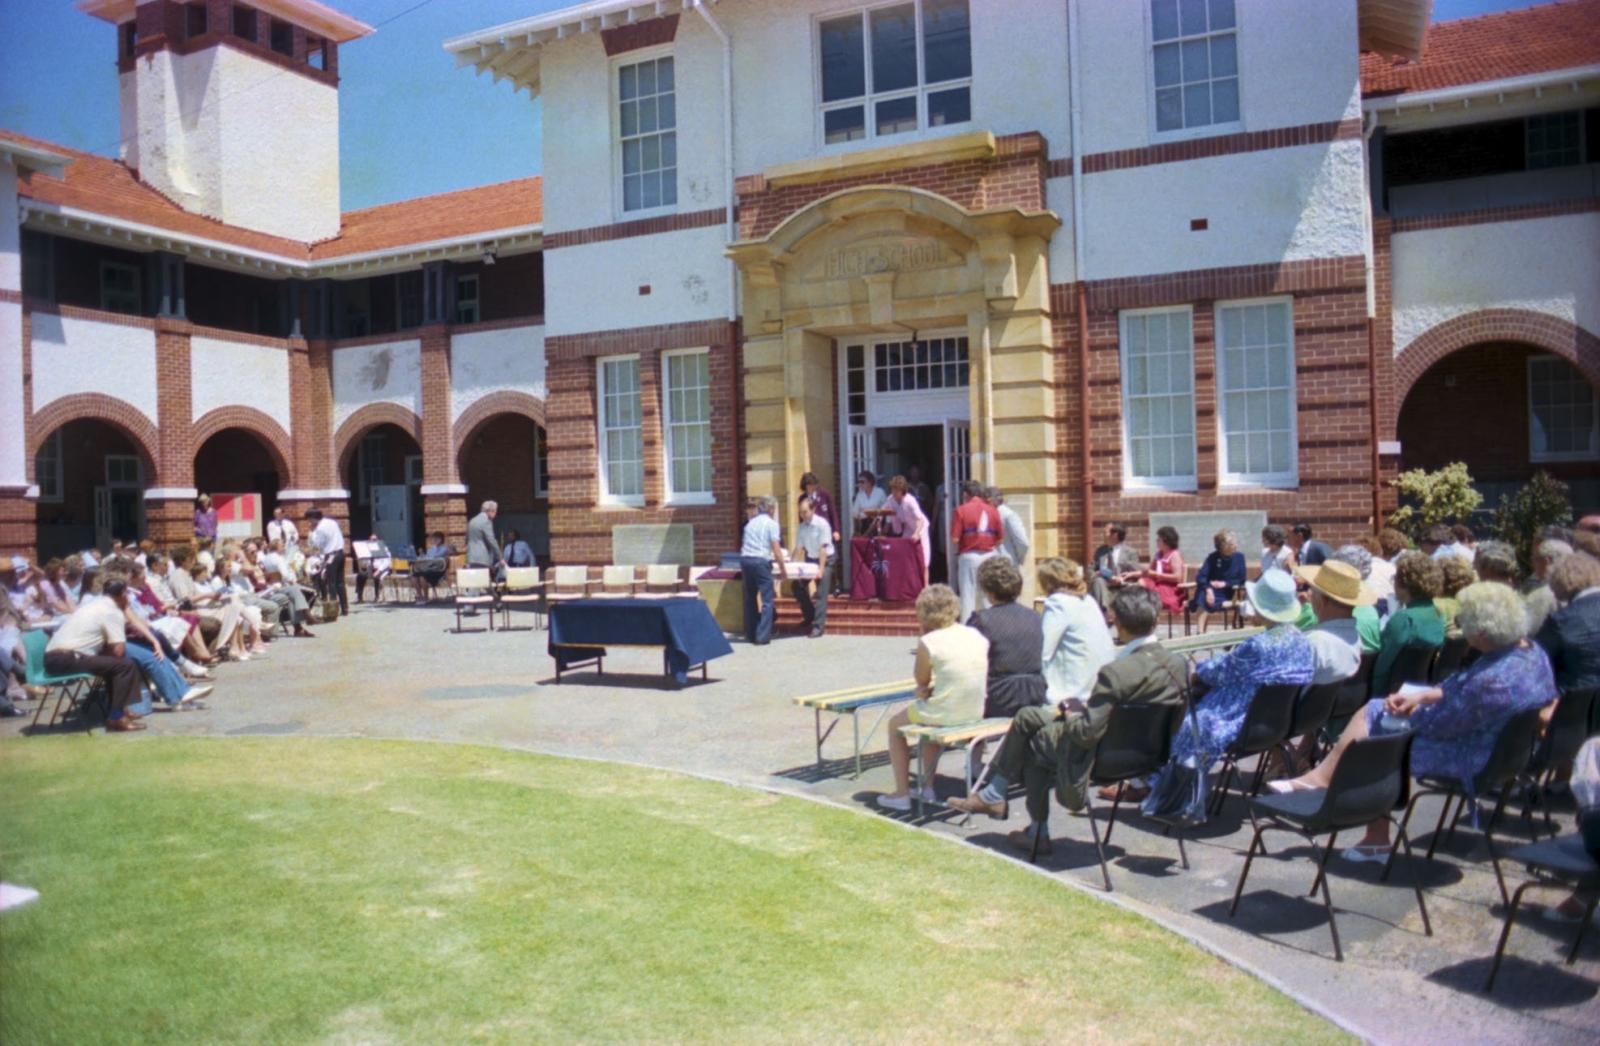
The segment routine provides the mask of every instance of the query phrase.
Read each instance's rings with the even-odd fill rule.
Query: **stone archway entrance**
[[[736,243],[729,250],[743,275],[743,302],[746,484],[749,494],[778,497],[792,529],[795,520],[794,495],[801,474],[813,470],[847,510],[850,487],[852,401],[848,358],[840,353],[852,345],[874,346],[861,360],[864,371],[878,367],[876,344],[907,345],[912,356],[896,350],[893,364],[903,375],[925,362],[916,354],[936,338],[962,338],[966,371],[965,419],[972,477],[1004,488],[1009,503],[1029,524],[1036,556],[1054,555],[1058,549],[1053,337],[1049,304],[1048,243],[1060,220],[1050,211],[969,211],[939,195],[913,188],[880,186],[845,190],[823,198],[793,214],[764,238]],[[905,416],[892,419],[909,427],[936,424],[940,419]],[[879,389],[876,373],[863,374],[866,388]]]

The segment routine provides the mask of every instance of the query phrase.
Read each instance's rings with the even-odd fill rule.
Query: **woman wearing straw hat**
[[[1174,743],[1174,755],[1185,761],[1198,755],[1201,761],[1194,764],[1208,767],[1236,740],[1252,698],[1260,687],[1277,684],[1305,685],[1313,678],[1315,655],[1307,636],[1293,626],[1301,611],[1293,575],[1283,570],[1267,570],[1258,581],[1245,584],[1257,621],[1270,627],[1267,631],[1251,637],[1227,653],[1205,661],[1196,668],[1196,679],[1209,689],[1198,700],[1193,718],[1186,719]]]

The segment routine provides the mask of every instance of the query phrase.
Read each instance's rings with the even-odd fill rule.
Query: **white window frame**
[[[367,432],[361,436],[357,446],[355,502],[360,505],[368,505],[371,501],[371,488],[374,484],[369,482],[369,471],[378,470],[381,477],[382,461],[381,455],[384,439],[383,432]],[[380,456],[376,465],[369,463],[369,455],[373,452],[371,448],[376,448]]]
[[[1299,486],[1298,465],[1297,363],[1295,353],[1294,318],[1294,301],[1292,297],[1272,297],[1219,301],[1213,307],[1213,348],[1215,359],[1216,438],[1219,486],[1235,488],[1264,488],[1293,489]],[[1225,378],[1226,357],[1221,338],[1222,323],[1221,315],[1225,309],[1281,305],[1287,310],[1286,325],[1288,364],[1288,421],[1290,436],[1290,469],[1283,472],[1233,473],[1228,468],[1227,417]]]
[[[1182,305],[1122,310],[1119,314],[1119,339],[1118,343],[1120,395],[1123,415],[1122,427],[1122,474],[1124,491],[1130,493],[1192,493],[1198,490],[1198,427],[1195,417],[1198,397],[1194,377],[1195,360],[1194,339],[1194,310],[1192,305]],[[1185,476],[1155,477],[1134,476],[1132,469],[1133,460],[1131,422],[1132,414],[1128,376],[1127,333],[1127,319],[1138,316],[1179,313],[1187,315],[1189,322],[1190,391],[1191,409],[1191,438],[1195,443],[1195,465],[1193,473]]]
[[[643,374],[642,359],[638,353],[597,357],[595,363],[596,385],[595,415],[597,438],[599,500],[602,505],[640,507],[645,504],[644,486],[645,452],[643,437],[643,410],[644,400],[642,378]],[[640,449],[640,490],[638,494],[614,495],[609,490],[609,460],[607,452],[605,399],[606,395],[605,364],[630,361],[635,364],[640,378],[638,394],[640,411],[638,424]]]
[[[1537,363],[1553,360],[1558,360],[1570,366],[1579,379],[1587,382],[1587,376],[1567,359],[1556,354],[1545,353],[1530,356],[1526,359],[1528,427],[1529,440],[1528,447],[1530,463],[1583,462],[1600,460],[1600,392],[1591,387],[1591,399],[1592,413],[1590,433],[1590,449],[1586,451],[1564,451],[1556,452],[1540,450],[1536,447],[1537,428],[1534,414],[1533,393],[1534,371]]]
[[[707,357],[707,387],[708,399],[712,388],[709,347],[698,347],[662,352],[660,362],[661,371],[660,382],[662,413],[664,489],[667,503],[677,505],[700,504],[715,504],[713,490],[682,492],[675,491],[673,485],[673,431],[677,420],[673,417],[669,363],[670,358],[697,355]],[[712,465],[715,459],[709,447],[714,409],[709,409],[704,423],[708,435],[707,478],[709,484],[714,472]],[[687,422],[683,424],[702,424],[697,422]]]
[[[120,314],[139,315],[143,313],[143,288],[142,273],[139,266],[127,263],[101,259],[99,267],[99,300],[101,310]],[[130,272],[133,276],[133,305],[132,309],[115,307],[108,302],[107,275],[114,271]]]
[[[64,499],[64,467],[62,430],[58,428],[42,442],[35,456],[35,482],[39,490],[38,503],[61,504]],[[40,468],[41,463],[50,465],[47,471]]]
[[[143,460],[137,455],[123,455],[107,454],[104,459],[105,485],[111,489],[143,489]],[[114,464],[118,471],[131,469],[134,478],[113,479]]]
[[[627,52],[612,59],[609,64],[608,73],[610,79],[608,90],[610,115],[613,174],[612,183],[614,214],[621,220],[631,220],[678,213],[682,198],[681,187],[675,184],[675,202],[650,208],[625,209],[623,143],[621,128],[620,72],[625,67],[670,57],[674,59],[674,123],[675,147],[682,144],[676,140],[682,125],[678,109],[679,93],[679,71],[674,48],[670,44]],[[682,154],[676,153],[675,173],[682,170]]]
[[[1247,97],[1247,70],[1243,44],[1246,19],[1239,0],[1235,0],[1235,21],[1232,31],[1235,37],[1236,72],[1239,100],[1239,118],[1227,123],[1220,122],[1162,131],[1158,129],[1154,59],[1155,42],[1151,0],[1138,0],[1142,4],[1145,36],[1144,54],[1147,119],[1151,141],[1158,143],[1208,137],[1241,132],[1246,129]]]
[[[455,313],[451,321],[456,324],[474,324],[481,321],[481,281],[478,273],[457,275],[455,285]],[[469,306],[471,310],[470,318],[462,319],[462,308]],[[470,297],[462,293],[469,285],[471,289]]]
[[[983,0],[969,0],[969,63],[974,69],[967,77],[943,81],[931,85],[926,82],[923,0],[885,0],[881,2],[815,13],[811,25],[814,135],[818,149],[830,152],[841,152],[917,141],[972,129],[974,119],[932,127],[928,123],[928,94],[965,87],[969,94],[969,113],[972,107],[976,65],[971,59],[971,25]],[[917,86],[878,93],[872,91],[872,68],[870,11],[902,5],[910,2],[915,6]],[[823,102],[821,23],[852,15],[863,18],[864,93],[854,98]],[[877,136],[873,109],[877,103],[912,96],[917,98],[917,129],[884,136]],[[848,107],[863,106],[865,136],[861,139],[832,143],[826,141],[824,112]]]

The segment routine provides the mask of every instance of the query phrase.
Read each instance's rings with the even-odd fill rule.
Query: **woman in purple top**
[[[811,497],[814,515],[826,520],[833,533],[832,537],[836,547],[840,539],[840,525],[831,496],[820,487],[820,482],[814,473],[806,471],[800,479],[800,494]]]
[[[217,532],[217,513],[211,506],[211,499],[209,495],[202,493],[197,499],[197,505],[194,515],[194,532],[197,540],[215,540]]]

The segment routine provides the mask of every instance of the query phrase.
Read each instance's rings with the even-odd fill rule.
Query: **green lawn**
[[[838,809],[654,772],[473,747],[344,740],[75,737],[0,741],[0,875],[43,891],[37,904],[0,915],[0,1042],[254,1041],[417,1042],[596,1040],[913,1040],[1326,1041],[1341,1034],[1268,988],[1141,919],[973,851]]]

